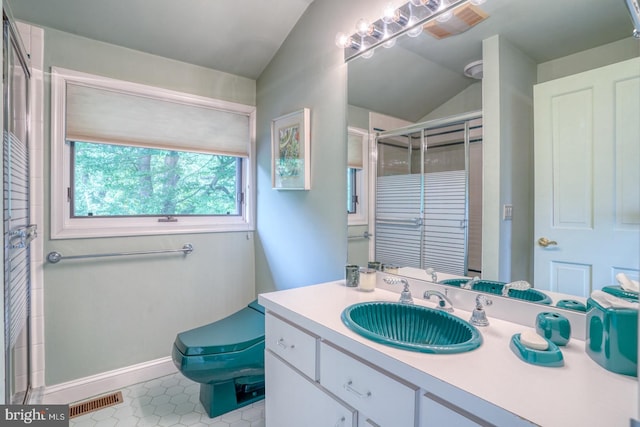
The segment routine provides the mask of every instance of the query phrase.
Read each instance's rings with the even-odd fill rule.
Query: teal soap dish
[[[566,299],[562,299],[564,300],[561,300],[556,303],[556,307],[571,310],[582,312],[586,312],[586,304],[583,303],[575,300]]]
[[[559,367],[564,366],[564,361],[562,353],[556,344],[547,339],[549,346],[547,350],[537,350],[526,347],[520,340],[521,334],[519,333],[513,335],[510,342],[510,348],[519,358],[528,363],[541,366],[550,367]]]

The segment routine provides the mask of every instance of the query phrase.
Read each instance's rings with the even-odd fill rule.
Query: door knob
[[[557,245],[557,242],[549,239],[545,237],[542,237],[538,239],[538,244],[543,247],[547,247],[551,245]]]

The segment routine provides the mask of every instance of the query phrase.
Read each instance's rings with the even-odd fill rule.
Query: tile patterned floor
[[[177,372],[171,375],[121,389],[124,399],[123,403],[81,416],[70,420],[70,427],[187,427],[191,426],[202,427],[264,427],[264,400],[255,403],[212,419],[208,416],[199,401],[199,384],[187,379]]]

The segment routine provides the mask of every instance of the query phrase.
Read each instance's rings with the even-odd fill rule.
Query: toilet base
[[[212,384],[200,384],[200,401],[208,415],[211,419],[215,417],[258,401],[264,399],[265,388],[264,381],[264,376],[253,376],[251,377],[243,377]]]

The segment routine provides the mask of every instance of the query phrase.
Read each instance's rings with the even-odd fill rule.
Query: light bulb
[[[360,56],[363,58],[369,58],[373,56],[374,49],[369,45],[363,39],[359,47],[359,50],[361,54]]]
[[[361,57],[367,59],[372,57],[374,53],[374,49],[370,49],[362,54]]]
[[[389,48],[393,47],[396,43],[396,41],[394,37],[393,38],[393,33],[390,32],[386,25],[385,26],[385,27],[382,39],[386,41],[383,43],[383,47],[388,48]]]
[[[440,7],[442,2],[441,0],[423,0],[423,5],[431,11],[433,12],[437,11]]]
[[[364,19],[361,19],[357,21],[356,25],[356,29],[357,33],[361,36],[365,36],[368,34],[369,30],[369,25],[368,21]]]
[[[395,21],[396,19],[397,10],[395,6],[394,7],[392,3],[387,3],[384,8],[383,11],[382,19],[385,24],[389,24]]]
[[[437,21],[443,23],[448,21],[453,17],[453,13],[450,9],[449,11],[443,13],[436,18]],[[447,0],[443,0],[440,6],[440,10],[447,8],[449,5],[449,1]]]
[[[408,30],[406,34],[410,37],[414,37],[413,38],[417,37],[421,35],[423,30],[422,24],[418,24],[418,19],[412,16],[409,20],[408,24],[406,25],[409,27],[414,27],[409,30]]]
[[[335,42],[336,46],[343,49],[350,45],[350,40],[350,36],[349,36],[342,32],[338,32],[335,38]]]
[[[437,21],[443,23],[449,21],[453,16],[453,15],[452,11],[448,11],[440,15],[436,18]]]

